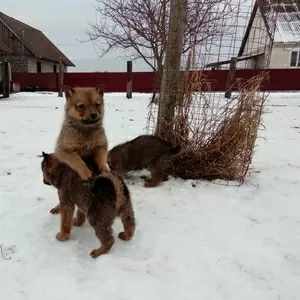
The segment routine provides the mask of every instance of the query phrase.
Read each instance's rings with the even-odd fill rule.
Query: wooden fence
[[[115,73],[111,72],[97,73],[64,73],[64,85],[68,85],[73,87],[78,86],[84,87],[104,85],[106,92],[126,92],[127,76],[126,72]],[[263,82],[263,90],[272,91],[300,91],[300,69],[269,69],[269,80]],[[36,90],[51,91],[55,92],[58,91],[58,74],[54,73],[13,73],[12,76],[13,82],[19,83],[22,91],[31,89]],[[151,93],[153,90],[155,77],[155,73],[151,72],[132,72],[132,91],[142,93]],[[211,91],[225,91],[228,70],[210,70],[208,71],[204,71],[204,73],[211,85]],[[261,70],[237,70],[236,73],[235,78],[241,78],[246,80],[258,74]]]

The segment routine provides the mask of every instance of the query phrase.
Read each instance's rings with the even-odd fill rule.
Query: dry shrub
[[[234,98],[226,103],[226,107],[224,107],[216,120],[220,120],[220,122],[215,122],[215,127],[210,136],[197,144],[192,141],[183,154],[179,156],[173,161],[172,170],[173,175],[183,178],[190,179],[200,179],[213,180],[218,179],[243,181],[246,175],[253,156],[253,151],[261,118],[264,101],[264,97],[257,95],[261,84],[264,79],[261,75],[251,79],[247,82],[240,85],[240,93]]]
[[[262,82],[266,79],[267,73],[262,73],[245,82],[241,80],[237,82],[238,90],[231,99],[224,99],[224,93],[214,93],[208,92],[210,88],[209,82],[202,72],[190,72],[186,70],[183,75],[181,89],[183,96],[178,98],[176,104],[173,127],[176,140],[183,146],[184,151],[174,159],[170,165],[172,175],[186,179],[225,180],[236,180],[241,184],[244,180],[250,166],[256,139],[261,120],[264,103],[266,99],[263,93],[259,93]],[[148,130],[154,122],[155,110],[154,103],[148,115]]]

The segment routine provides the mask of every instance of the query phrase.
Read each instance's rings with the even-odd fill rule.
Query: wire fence
[[[269,67],[279,5],[279,1],[269,0],[254,1],[242,0],[231,1],[217,0],[208,3],[206,7],[201,6],[199,20],[205,19],[207,14],[211,17],[198,32],[198,42],[193,45],[185,52],[181,53],[180,67],[181,71],[179,78],[174,77],[176,72],[171,69],[167,70],[167,56],[165,64],[164,74],[160,76],[160,89],[150,103],[147,124],[148,133],[154,133],[175,143],[180,143],[186,151],[174,160],[172,165],[173,175],[184,178],[197,179],[236,181],[238,184],[242,184],[248,172],[252,158],[258,130],[261,120],[264,104],[268,94],[261,90],[261,85],[268,75],[264,70]],[[225,93],[213,92],[211,88],[210,74],[217,70],[228,69],[228,74]],[[248,80],[241,80],[235,77],[237,69],[257,69],[261,70],[258,75]],[[187,20],[192,5],[189,0],[187,10]],[[178,17],[176,22],[183,22]],[[174,87],[174,79],[177,85]]]

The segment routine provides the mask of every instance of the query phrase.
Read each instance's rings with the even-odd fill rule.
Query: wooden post
[[[9,72],[9,66],[8,62],[3,59],[2,62],[2,82],[3,98],[9,98],[10,92],[10,86],[9,77],[10,79]]]
[[[132,97],[132,61],[127,61],[127,76],[126,91],[126,95],[127,99],[131,99]]]
[[[4,98],[9,98],[10,94],[10,85],[9,76],[10,78],[9,73],[9,66],[8,61],[5,61],[4,65],[4,69],[5,77],[4,76],[5,87],[3,93]]]
[[[60,58],[59,62],[59,66],[58,83],[58,97],[63,97],[63,75],[64,75],[62,59]]]
[[[230,63],[230,65],[227,79],[225,93],[225,98],[230,99],[232,94],[232,89],[234,82],[236,70],[236,66],[237,60],[235,57],[232,57]]]
[[[12,63],[8,62],[8,76],[9,88],[9,92],[10,94],[13,93],[13,84],[12,75],[11,68],[11,64]]]
[[[167,43],[165,61],[161,83],[159,103],[156,132],[157,136],[169,138],[172,133],[172,124],[174,116],[174,111],[178,95],[180,83],[180,69],[185,27],[187,14],[187,0],[171,0],[170,5],[170,11],[169,26],[168,39]]]
[[[3,94],[4,88],[4,59],[2,58],[0,58],[0,76],[1,74],[0,79],[0,94]]]

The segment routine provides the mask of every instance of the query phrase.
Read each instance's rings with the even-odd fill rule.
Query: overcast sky
[[[95,20],[97,15],[94,6],[98,4],[95,0],[10,0],[5,2],[5,7],[1,6],[1,10],[6,14],[38,29],[42,31],[76,66],[76,68],[69,67],[69,71],[81,72],[106,71],[113,71],[117,72],[126,70],[126,62],[128,59],[122,51],[116,51],[108,54],[100,60],[91,42],[85,43],[78,42],[77,39],[82,40],[88,39],[84,32],[88,27],[88,21]],[[133,71],[150,71],[149,67],[141,60],[133,62]],[[250,7],[253,0],[232,0],[232,2],[239,1],[247,1],[247,12],[250,16]]]
[[[1,11],[6,14],[40,30],[67,56],[75,63],[76,68],[69,68],[69,71],[126,71],[126,58],[121,57],[125,55],[121,52],[114,52],[108,55],[103,59],[98,61],[96,52],[93,47],[92,43],[79,43],[76,39],[82,40],[87,38],[83,30],[87,28],[87,21],[95,19],[96,13],[94,7],[96,0],[28,0],[24,1],[16,0],[5,1],[5,5],[1,6]],[[135,71],[147,69],[143,62],[136,62],[134,66]]]

